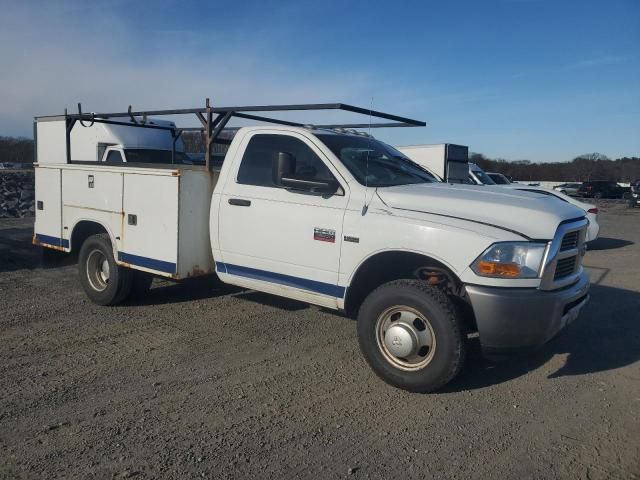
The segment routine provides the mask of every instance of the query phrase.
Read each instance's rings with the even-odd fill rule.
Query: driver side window
[[[303,141],[291,136],[270,134],[257,134],[251,138],[244,153],[238,173],[237,182],[241,184],[280,188],[274,182],[272,172],[272,162],[279,152],[289,153],[295,157],[295,177],[307,180],[335,180],[333,176],[325,164]]]

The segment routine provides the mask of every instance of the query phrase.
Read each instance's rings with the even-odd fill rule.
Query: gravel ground
[[[97,307],[88,302],[77,283],[74,266],[43,254],[30,244],[32,221],[25,219],[0,220],[0,477],[11,478],[422,478],[602,478],[625,479],[640,477],[640,209],[627,210],[615,203],[602,204],[601,237],[585,257],[592,279],[592,300],[579,320],[566,332],[537,353],[494,364],[483,359],[474,340],[463,373],[441,393],[426,395],[410,394],[385,385],[374,376],[358,353],[355,322],[330,311],[249,291],[216,286],[207,281],[176,285],[157,281],[147,298],[121,307]]]

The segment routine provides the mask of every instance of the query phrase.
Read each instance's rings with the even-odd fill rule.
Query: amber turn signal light
[[[517,277],[520,273],[520,269],[518,265],[513,263],[496,263],[483,260],[478,262],[477,267],[478,271],[483,275],[499,276],[510,277]]]

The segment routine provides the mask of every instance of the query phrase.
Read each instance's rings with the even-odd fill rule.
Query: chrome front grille
[[[579,241],[579,237],[580,231],[573,231],[565,234],[562,240],[560,251],[564,251],[573,249],[577,247]]]
[[[574,222],[564,223],[559,226],[553,239],[550,243],[548,249],[544,262],[540,288],[544,290],[552,290],[564,287],[573,283],[577,280],[582,270],[582,260],[583,250],[588,222],[585,218]]]
[[[554,280],[558,280],[566,277],[574,273],[576,268],[576,264],[577,256],[572,256],[558,260],[554,274]]]

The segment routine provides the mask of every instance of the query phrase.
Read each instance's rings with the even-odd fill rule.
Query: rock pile
[[[19,217],[33,216],[35,211],[34,176],[33,171],[22,171],[18,172],[2,171],[0,174],[0,218]]]

